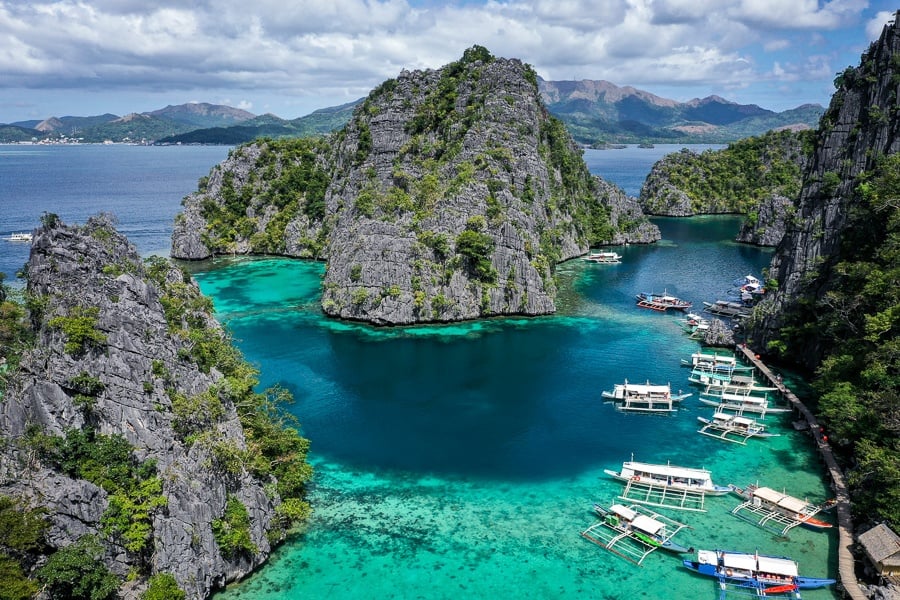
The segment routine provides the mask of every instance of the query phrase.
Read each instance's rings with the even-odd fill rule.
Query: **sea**
[[[315,475],[308,491],[314,514],[308,525],[278,548],[259,571],[215,594],[215,600],[337,599],[550,598],[718,598],[718,585],[683,568],[680,557],[656,550],[637,565],[579,535],[597,522],[592,505],[622,503],[623,486],[604,473],[632,460],[711,469],[716,484],[765,485],[818,503],[831,498],[823,467],[808,436],[792,429],[789,416],[767,415],[766,425],[780,436],[733,445],[699,435],[697,417],[710,415],[680,362],[702,348],[684,333],[679,315],[637,309],[634,298],[638,292],[668,293],[695,303],[730,297],[735,280],[749,273],[759,276],[771,259],[771,250],[733,243],[740,221],[732,215],[656,220],[663,237],[657,244],[620,246],[621,264],[594,264],[575,259],[559,265],[558,313],[534,318],[498,318],[460,324],[383,328],[326,319],[318,308],[323,264],[282,258],[217,259],[188,265],[244,356],[260,370],[261,388],[278,384],[292,391],[295,401],[289,408],[310,440]],[[0,237],[37,227],[42,212],[57,213],[65,222],[81,222],[93,213],[109,211],[142,254],[167,253],[173,217],[200,178],[227,155],[227,147],[64,146],[54,147],[0,146]],[[731,515],[740,500],[732,495],[706,498],[703,513],[648,508],[687,526],[674,539],[694,549],[724,549],[793,557],[805,576],[836,577],[837,533],[794,528],[784,537]],[[589,169],[635,196],[654,161],[682,146],[584,151]],[[602,399],[601,392],[625,381],[665,383],[692,394],[673,415],[626,414]],[[0,241],[0,267],[11,284],[28,255],[27,245]],[[803,591],[806,599],[837,598],[833,589]],[[801,395],[808,393],[802,381],[785,372],[786,381]]]

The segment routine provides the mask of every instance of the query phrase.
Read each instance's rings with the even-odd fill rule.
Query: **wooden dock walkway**
[[[842,472],[838,465],[826,436],[824,436],[815,416],[752,351],[744,345],[739,345],[738,349],[751,364],[776,387],[805,420],[829,471],[836,502],[835,509],[838,516],[839,544],[838,552],[840,584],[846,597],[856,600],[867,600],[860,587],[855,574],[854,559],[851,548],[854,543],[853,528],[849,494]]]

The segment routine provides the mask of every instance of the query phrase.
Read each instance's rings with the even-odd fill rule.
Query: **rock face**
[[[178,397],[190,398],[223,384],[223,376],[214,369],[204,372],[188,358],[195,341],[171,332],[157,285],[147,278],[145,268],[134,247],[115,231],[110,220],[101,215],[80,228],[57,224],[37,230],[27,268],[27,293],[37,299],[30,314],[37,343],[22,356],[20,370],[13,375],[0,407],[0,438],[6,441],[0,454],[0,494],[28,499],[34,505],[46,507],[51,521],[49,543],[56,548],[67,546],[84,534],[103,534],[102,516],[109,506],[109,493],[91,482],[71,476],[42,460],[26,440],[37,431],[44,435],[60,436],[88,427],[104,436],[124,436],[139,460],[154,459],[167,505],[153,514],[151,538],[152,557],[140,569],[172,574],[189,598],[205,598],[212,589],[244,576],[267,557],[271,546],[266,534],[271,528],[278,499],[265,491],[262,483],[241,469],[226,474],[218,467],[210,445],[188,443],[177,433],[173,405]],[[214,537],[211,523],[222,516],[229,496],[237,497],[249,511],[251,540],[260,551],[250,556],[224,558]],[[232,403],[224,398],[210,438],[238,449],[247,447],[244,433]],[[89,313],[93,338],[79,352],[67,347],[79,332],[60,327],[54,317]],[[106,538],[106,565],[121,578],[138,566],[139,558]],[[79,377],[96,382],[89,404],[79,392]],[[184,274],[171,266],[165,277],[180,283]],[[123,597],[133,597],[142,589],[140,576],[137,585],[131,584]],[[207,312],[206,326],[222,334]]]
[[[863,54],[859,67],[846,69],[836,80],[837,90],[822,120],[813,157],[806,171],[796,216],[788,221],[788,229],[773,258],[769,275],[777,279],[779,286],[756,310],[751,335],[753,343],[762,351],[773,341],[777,340],[781,330],[797,314],[806,313],[832,289],[838,276],[836,267],[841,258],[842,245],[860,224],[853,221],[855,212],[865,201],[859,189],[866,173],[871,173],[880,157],[896,153],[900,148],[900,116],[897,112],[897,82],[900,72],[896,58],[900,53],[900,22],[895,20],[885,28],[880,38]],[[822,343],[811,330],[805,341],[806,346],[795,353],[795,358],[806,367],[815,368],[824,353]]]
[[[762,246],[777,246],[784,236],[789,219],[793,217],[796,208],[793,201],[782,196],[775,195],[764,200],[759,204],[751,217],[743,223],[735,241]]]
[[[550,116],[540,99],[534,70],[519,61],[497,58],[478,46],[468,49],[461,60],[437,70],[405,72],[381,85],[359,106],[346,127],[323,143],[287,149],[268,142],[241,148],[211,173],[206,189],[186,198],[184,213],[176,219],[172,257],[194,259],[225,253],[267,252],[326,260],[322,308],[329,316],[387,324],[461,320],[503,314],[543,314],[555,312],[554,264],[586,253],[591,245],[653,242],[660,233],[619,190],[589,174],[580,153],[561,122]],[[303,171],[290,179],[282,176],[291,169]]]

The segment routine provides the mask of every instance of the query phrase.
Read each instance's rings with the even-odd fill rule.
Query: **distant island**
[[[825,108],[817,104],[809,104],[778,113],[755,105],[741,105],[716,96],[680,103],[629,86],[621,87],[606,81],[548,81],[538,78],[539,93],[549,112],[564,123],[576,142],[584,146],[605,148],[623,144],[690,143],[728,143],[775,129],[815,129]],[[263,137],[275,139],[324,135],[341,128],[348,123],[361,100],[321,109],[300,118],[287,120],[271,114],[257,115],[228,106],[205,103],[190,103],[122,116],[108,114],[86,117],[68,116],[0,124],[0,143],[105,143],[172,144],[210,144],[237,145]]]

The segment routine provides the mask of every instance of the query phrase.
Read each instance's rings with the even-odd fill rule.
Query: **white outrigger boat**
[[[719,393],[747,393],[776,391],[777,387],[759,385],[752,375],[739,375],[694,368],[688,378],[691,383],[706,387],[705,393],[712,395]]]
[[[692,367],[692,369],[711,373],[724,373],[732,375],[736,372],[752,371],[755,367],[739,364],[736,357],[732,355],[720,354],[708,354],[700,352],[692,354],[690,359],[681,359],[682,366]]]
[[[767,397],[754,396],[746,393],[722,393],[710,397],[704,394],[700,395],[699,399],[701,403],[715,407],[717,412],[725,412],[741,414],[745,413],[751,413],[758,414],[762,418],[769,413],[775,414],[791,412],[791,409],[786,407],[770,407],[769,402]]]
[[[609,251],[604,251],[598,252],[593,251],[581,258],[585,261],[603,264],[616,264],[621,263],[622,256],[615,252]]]
[[[601,520],[580,533],[584,538],[638,565],[653,551],[661,549],[674,553],[686,553],[693,552],[693,548],[688,548],[671,540],[685,525],[657,513],[642,511],[638,505],[627,506],[615,504],[607,508],[599,504],[594,504],[594,511]]]
[[[625,461],[619,473],[609,469],[604,469],[604,473],[620,481],[640,483],[663,486],[668,488],[702,492],[709,495],[718,496],[725,495],[732,491],[732,487],[713,484],[710,470],[677,466],[669,464],[655,464],[632,461]]]
[[[12,242],[31,242],[33,239],[33,234],[28,232],[14,232],[7,237],[6,240]]]
[[[715,412],[711,418],[697,417],[703,425],[698,433],[724,441],[743,444],[752,437],[776,437],[780,435],[766,431],[765,426],[759,423],[754,419],[738,415],[721,412]]]
[[[691,393],[682,393],[672,394],[670,385],[642,384],[632,384],[625,380],[624,384],[615,384],[614,390],[601,392],[602,397],[616,402],[620,410],[640,412],[672,412],[676,410],[674,403],[679,402],[692,395]]]
[[[732,510],[731,513],[760,527],[786,536],[789,530],[800,525],[816,530],[825,530],[833,527],[832,523],[818,519],[814,516],[821,511],[823,507],[775,490],[771,488],[752,485],[742,488],[731,485],[732,491],[745,501]]]
[[[713,484],[709,470],[677,466],[669,464],[654,464],[632,461],[623,462],[620,472],[605,469],[603,473],[626,484],[620,498],[631,502],[680,510],[704,512],[705,495],[720,496],[729,493],[730,487]]]

